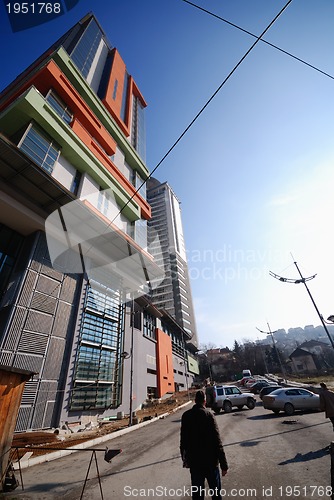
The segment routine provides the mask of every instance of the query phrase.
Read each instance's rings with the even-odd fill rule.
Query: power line
[[[132,201],[135,196],[156,171],[177,145],[182,139],[204,111],[215,97],[230,78],[257,44],[276,21],[292,1],[293,0],[289,0],[285,5],[273,19],[259,36],[253,35],[256,39],[255,41],[238,62],[219,86],[216,90],[206,102],[195,116],[160,160],[156,165],[148,176],[141,184],[129,199],[123,206],[115,217],[108,226],[108,228],[116,218],[128,205]]]
[[[287,51],[268,41],[262,38],[261,37],[261,42],[262,42],[283,53],[322,74],[334,80],[334,76],[328,73],[300,58]],[[180,0],[208,14],[213,17],[214,17],[251,36],[257,38],[257,36],[251,32],[212,12],[200,6],[199,6],[188,0]]]

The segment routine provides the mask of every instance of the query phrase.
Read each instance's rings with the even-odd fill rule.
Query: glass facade
[[[122,97],[121,114],[121,118],[125,124],[126,121],[127,105],[128,83],[129,81],[129,76],[127,72],[125,72],[124,81],[123,92]]]
[[[143,332],[144,336],[146,336],[152,339],[156,340],[156,318],[146,311],[144,311],[143,316]]]
[[[54,165],[58,158],[60,150],[59,146],[45,133],[34,124],[30,124],[27,130],[18,146],[23,151],[42,168],[51,174],[53,170]]]
[[[73,50],[71,54],[71,58],[78,68],[81,73],[85,78],[87,77],[98,48],[102,37],[102,33],[98,25],[94,19],[92,19],[81,37]]]
[[[67,106],[59,97],[54,91],[50,91],[46,97],[46,100],[56,112],[66,123],[70,124],[74,115],[72,113]]]
[[[139,100],[140,99],[133,95],[132,97],[133,101],[132,110],[132,123],[131,138],[131,142],[133,146],[136,150],[141,158],[145,163],[146,159],[146,140],[145,117],[144,108]]]
[[[121,363],[121,349],[123,338],[123,325],[124,307],[121,303],[119,293],[92,280],[87,286],[84,309],[81,324],[79,339],[79,346],[75,366],[74,385],[71,402],[70,409],[91,409],[115,407],[119,404],[121,377],[120,369]]]

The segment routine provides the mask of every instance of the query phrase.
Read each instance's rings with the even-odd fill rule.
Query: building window
[[[146,140],[145,123],[145,119],[144,108],[139,99],[139,98],[133,95],[132,97],[133,101],[132,110],[132,119],[131,142],[132,144],[144,162],[146,159]]]
[[[126,72],[125,71],[124,80],[123,91],[121,109],[121,118],[125,124],[126,121],[127,105],[128,86],[129,78],[129,76],[127,72]]]
[[[50,90],[46,97],[46,100],[56,112],[66,123],[70,124],[73,118],[73,114],[72,113],[67,106],[54,91]]]
[[[152,339],[156,340],[156,318],[146,311],[144,309],[143,317],[144,315],[143,324],[143,335]]]
[[[82,177],[82,173],[81,172],[77,170],[72,182],[70,189],[70,191],[76,195],[77,195],[80,183]]]
[[[72,394],[70,410],[116,407],[120,401],[120,393],[121,381],[120,377],[121,355],[121,349],[123,334],[123,309],[120,298],[119,293],[92,280],[87,287],[83,314],[80,327],[79,344],[75,367],[75,382]]]
[[[79,40],[71,54],[71,58],[78,68],[81,73],[85,78],[87,77],[98,48],[102,37],[102,33],[95,20],[93,18]]]
[[[118,85],[118,81],[119,80],[115,79],[113,92],[112,99],[115,100],[116,98]]]
[[[45,133],[34,124],[30,124],[21,141],[18,146],[24,152],[41,167],[51,174],[54,166],[58,158],[60,150],[59,146]]]

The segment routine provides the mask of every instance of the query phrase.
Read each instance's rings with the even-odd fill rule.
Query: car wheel
[[[292,404],[290,403],[286,403],[284,406],[284,410],[286,414],[290,416],[293,415],[294,411],[294,408]]]
[[[217,416],[220,412],[221,408],[219,407],[217,407],[213,409],[214,412]]]
[[[255,403],[254,399],[249,398],[247,401],[247,407],[250,409],[254,409],[256,403]]]
[[[232,410],[232,405],[230,401],[225,401],[223,407],[225,413],[230,413]]]
[[[240,410],[242,410],[243,406],[244,405],[239,405],[236,407]]]

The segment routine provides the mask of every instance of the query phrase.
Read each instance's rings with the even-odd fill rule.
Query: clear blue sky
[[[269,276],[269,270],[289,278],[299,278],[290,252],[306,276],[318,274],[308,285],[324,317],[334,314],[333,216],[334,212],[334,129],[334,81],[267,45],[260,42],[238,69],[154,175],[162,181],[168,181],[182,203],[183,220],[198,330],[200,342],[232,347],[234,340],[262,338],[255,328],[266,330],[268,321],[272,330],[320,323],[303,285],[281,283]],[[251,37],[179,0],[94,0],[80,0],[76,7],[60,18],[26,31],[12,33],[2,4],[0,8],[1,73],[0,88],[4,87],[46,48],[89,11],[94,11],[112,45],[117,47],[147,101],[147,163],[151,171],[255,40]],[[265,39],[334,76],[334,3],[330,0],[294,0],[266,35]],[[256,34],[260,34],[285,3],[277,0],[202,0],[197,4]]]

